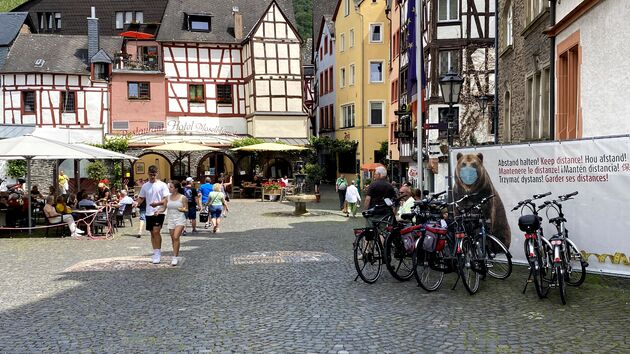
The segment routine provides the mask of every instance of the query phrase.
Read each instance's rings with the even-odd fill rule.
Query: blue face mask
[[[475,183],[478,177],[476,168],[470,167],[462,167],[460,170],[460,178],[464,184],[469,185],[471,185]]]

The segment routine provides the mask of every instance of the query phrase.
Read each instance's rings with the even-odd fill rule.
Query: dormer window
[[[100,81],[108,81],[109,79],[109,64],[103,63],[93,63],[93,80]]]
[[[207,14],[186,14],[186,25],[188,30],[192,32],[211,32],[211,20],[212,16]]]

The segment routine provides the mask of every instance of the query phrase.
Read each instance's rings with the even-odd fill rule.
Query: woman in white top
[[[166,212],[166,223],[172,240],[173,254],[174,254],[171,265],[176,266],[179,260],[180,237],[187,223],[186,214],[188,211],[188,200],[183,194],[180,182],[176,181],[172,181],[168,185],[170,196],[166,198],[167,202],[165,208]]]
[[[82,230],[78,229],[76,225],[73,217],[69,214],[61,214],[56,211],[55,204],[55,198],[52,194],[46,198],[46,204],[43,209],[43,211],[49,223],[53,224],[62,222],[66,222],[74,238],[85,233]]]
[[[357,203],[361,201],[360,195],[356,186],[356,182],[351,180],[351,184],[347,188],[345,195],[345,199],[348,204],[349,210],[350,211],[346,210],[346,217],[349,217],[349,212],[351,212],[353,217],[356,217],[357,207]]]

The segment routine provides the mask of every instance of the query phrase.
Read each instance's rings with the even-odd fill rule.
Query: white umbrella
[[[230,149],[236,151],[275,151],[279,152],[290,151],[298,151],[305,150],[308,148],[291,145],[275,143],[259,143],[261,144],[256,144]]]
[[[61,159],[93,159],[98,158],[93,154],[89,154],[72,147],[72,144],[68,144],[39,137],[35,137],[30,134],[18,137],[0,140],[0,159],[5,160],[13,160],[24,159],[27,163],[27,186],[26,193],[28,198],[30,197],[31,179],[31,160],[36,159],[52,160]],[[29,201],[28,215],[29,229],[30,234],[32,208]]]
[[[71,146],[75,149],[88,154],[94,155],[93,159],[114,160],[137,160],[138,158],[133,156],[124,154],[109,150],[86,144],[80,143],[72,143]]]

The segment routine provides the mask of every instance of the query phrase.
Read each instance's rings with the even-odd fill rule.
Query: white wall
[[[319,82],[320,74],[331,67],[333,68],[333,80],[338,79],[338,72],[335,74],[335,56],[334,51],[339,49],[334,48],[333,53],[329,53],[320,58],[319,53],[319,49],[324,47],[323,38],[331,38],[331,34],[327,25],[325,25],[322,34],[322,38],[318,38],[321,46],[316,49],[317,51],[315,57],[317,65],[317,70],[315,75],[313,88],[317,87],[317,92],[314,94],[319,97],[318,106],[314,108],[316,116],[316,131],[318,132],[320,128],[320,116],[319,107],[324,107],[335,104],[336,97],[334,88],[337,87],[338,83],[333,83],[333,91],[320,97],[319,94],[319,87],[323,83]],[[349,33],[345,33],[345,42],[346,50],[348,50],[350,42]],[[349,81],[349,68],[346,68],[346,85]],[[337,119],[337,113],[336,109],[333,109],[333,113]],[[355,33],[355,47],[357,40],[360,40]],[[332,123],[335,124],[336,120],[335,118]],[[355,82],[358,80],[355,76]]]
[[[580,76],[580,97],[582,109],[583,129],[583,137],[605,136],[630,133],[630,107],[627,93],[630,89],[630,48],[627,44],[630,27],[630,1],[613,1],[609,0],[601,2],[556,37],[556,45],[577,31],[580,30],[580,45],[582,52],[582,61]],[[577,0],[571,1],[563,0],[562,6],[568,6]]]

